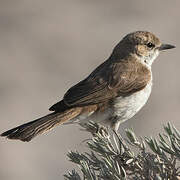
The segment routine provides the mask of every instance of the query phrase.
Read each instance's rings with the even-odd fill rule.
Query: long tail
[[[81,111],[81,109],[79,108],[71,108],[73,109],[65,110],[67,111],[57,113],[57,112],[52,113],[40,118],[30,122],[24,124],[9,130],[1,134],[1,136],[5,136],[10,139],[18,139],[22,141],[29,141],[36,136],[45,132],[53,128],[58,125],[62,124],[67,121],[72,119],[79,115],[79,114]]]

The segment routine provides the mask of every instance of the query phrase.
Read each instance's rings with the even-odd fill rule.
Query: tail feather
[[[30,122],[24,124],[9,130],[1,134],[1,136],[5,136],[9,139],[18,139],[22,141],[29,141],[36,136],[45,132],[51,129],[60,124],[62,124],[67,121],[72,119],[79,115],[80,111],[81,113],[81,108],[73,108],[63,112],[56,112],[52,113],[40,118]]]

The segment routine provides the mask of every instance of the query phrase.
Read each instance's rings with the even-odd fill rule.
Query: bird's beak
[[[161,51],[174,48],[176,47],[174,45],[166,44],[162,44],[159,48],[160,52]]]

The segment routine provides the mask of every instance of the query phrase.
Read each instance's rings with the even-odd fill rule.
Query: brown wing
[[[145,66],[140,63],[140,62],[130,59],[130,60],[120,63],[114,64],[112,70],[112,76],[109,77],[109,88],[112,88],[117,90],[119,96],[128,96],[134,93],[143,89],[151,79],[151,73],[149,69]]]
[[[114,63],[110,63],[107,61],[101,65],[84,80],[80,82],[76,85],[69,89],[64,96],[63,103],[69,107],[90,105],[95,104],[102,103],[108,101],[117,96],[127,96],[131,94],[144,88],[147,84],[150,79],[150,74],[148,69],[144,66],[136,62],[132,63],[132,59],[130,64],[129,61]],[[57,111],[58,104],[63,102],[61,100],[60,102],[51,107],[50,110]]]
[[[117,95],[116,93],[109,89],[108,84],[108,82],[102,77],[96,76],[98,77],[94,78],[89,77],[86,79],[82,81],[68,90],[64,97],[64,101],[67,105],[72,106],[80,106],[96,104],[107,101],[109,99]]]

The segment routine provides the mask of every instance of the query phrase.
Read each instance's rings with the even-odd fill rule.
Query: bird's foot
[[[109,131],[107,127],[101,125],[95,122],[91,122],[91,121],[87,123],[80,124],[84,129],[85,127],[85,130],[89,132],[94,136],[101,135],[103,137],[110,137]]]
[[[102,136],[107,138],[111,136],[110,135],[108,127],[102,126],[100,124],[97,130],[96,134],[100,134]]]

